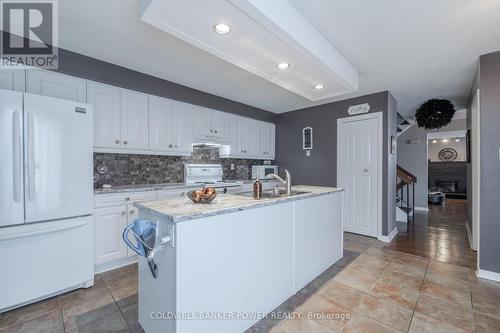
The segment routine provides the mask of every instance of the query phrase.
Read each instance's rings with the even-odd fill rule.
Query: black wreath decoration
[[[444,99],[430,99],[418,108],[415,115],[418,126],[427,129],[436,129],[444,127],[450,123],[455,113],[454,105],[448,100]]]

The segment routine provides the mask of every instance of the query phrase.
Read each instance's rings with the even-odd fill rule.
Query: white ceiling
[[[398,101],[400,112],[410,116],[420,104],[432,97],[449,98],[459,108],[464,108],[479,55],[500,50],[500,0],[289,0],[292,5],[338,50],[360,71],[358,92],[313,102],[165,33],[139,20],[139,0],[65,0],[59,2],[59,43],[60,47],[247,104],[278,113],[389,89]]]

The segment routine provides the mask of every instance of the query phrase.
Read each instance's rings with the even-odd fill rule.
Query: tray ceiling
[[[309,100],[316,101],[358,91],[358,71],[293,7],[285,0],[266,1],[262,0],[212,0],[208,1],[190,0],[177,1],[169,0],[146,0],[141,3],[141,20],[159,29],[245,70]],[[222,35],[215,33],[214,26],[219,23],[223,23],[230,27],[230,32]],[[286,63],[290,66],[284,70],[278,68],[279,63]],[[317,85],[325,86],[321,89],[315,89]]]

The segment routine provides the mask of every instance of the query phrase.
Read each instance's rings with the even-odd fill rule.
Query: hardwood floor
[[[385,248],[399,251],[431,258],[438,261],[454,264],[470,268],[476,268],[476,252],[470,248],[465,223],[467,223],[467,201],[460,199],[446,199],[446,203],[442,206],[438,205],[429,205],[430,212],[426,212],[416,211],[414,223],[407,224],[403,223],[398,223],[398,233],[390,244]]]

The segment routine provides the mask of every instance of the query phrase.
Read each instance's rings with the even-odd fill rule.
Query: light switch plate
[[[234,164],[230,164],[230,170],[235,170],[235,165]]]
[[[306,150],[306,156],[309,157],[311,156],[311,154],[310,150]]]

